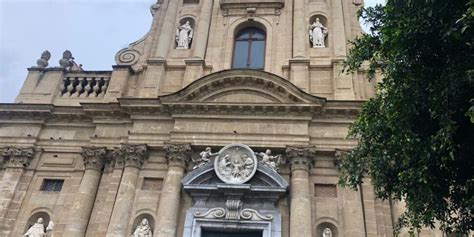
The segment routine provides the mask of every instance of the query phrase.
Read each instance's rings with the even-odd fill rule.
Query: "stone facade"
[[[364,80],[364,70],[348,75],[341,73],[341,63],[347,55],[347,43],[361,31],[356,14],[361,1],[319,0],[160,0],[149,8],[153,16],[150,30],[144,37],[118,52],[112,71],[85,71],[73,61],[71,52],[66,51],[59,66],[48,67],[49,52],[45,51],[35,66],[28,69],[29,73],[14,104],[0,104],[0,147],[2,154],[0,165],[0,236],[20,236],[40,217],[55,224],[50,236],[130,236],[143,221],[145,229],[160,237],[203,236],[210,231],[255,231],[259,236],[286,237],[326,236],[330,234],[334,237],[391,236],[394,222],[403,205],[374,199],[374,192],[368,179],[357,192],[337,186],[339,161],[342,153],[355,145],[357,141],[346,138],[348,127],[354,120],[363,102],[374,95],[374,82]],[[232,69],[236,34],[245,28],[258,28],[265,33],[264,70]],[[233,157],[227,162],[221,154],[211,154],[231,144],[242,144],[260,157],[270,148],[273,155],[264,159],[279,159],[273,163],[244,163]],[[244,165],[254,165],[244,183],[229,183],[216,176],[217,156],[231,175],[242,175]],[[317,18],[323,33],[311,31],[312,36],[324,41],[314,48],[309,33]],[[421,236],[443,236],[436,231],[421,231]],[[195,163],[205,149],[210,152],[201,163]],[[178,46],[176,40],[185,36],[180,44],[189,47]]]

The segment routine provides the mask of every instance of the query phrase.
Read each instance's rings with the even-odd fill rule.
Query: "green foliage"
[[[441,223],[441,228],[446,231],[466,233],[474,228],[474,126],[472,122],[474,118],[474,32],[473,28],[474,10],[474,0],[388,0],[385,6],[362,9],[359,15],[372,25],[370,34],[363,34],[352,42],[353,46],[345,63],[346,70],[351,72],[359,69],[364,61],[369,63],[367,71],[370,78],[377,73],[381,73],[383,80],[379,83],[377,95],[364,105],[357,120],[351,127],[349,135],[358,139],[360,144],[343,159],[340,183],[356,189],[365,176],[370,177],[375,189],[377,197],[384,199],[405,200],[407,209],[399,221],[399,225],[413,229],[425,226],[433,227],[436,220]]]

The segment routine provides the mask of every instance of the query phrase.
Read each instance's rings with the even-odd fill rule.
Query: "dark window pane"
[[[247,41],[236,41],[235,44],[234,53],[233,68],[247,68],[248,52],[249,42]]]
[[[265,33],[262,31],[258,29],[257,29],[253,31],[252,34],[251,38],[254,40],[264,40],[265,38]]]
[[[41,191],[54,192],[60,192],[62,188],[64,181],[65,180],[45,179],[44,178],[43,183],[41,189]]]
[[[250,36],[250,31],[246,29],[241,31],[237,34],[236,40],[248,40]]]
[[[253,41],[251,45],[251,61],[250,68],[253,69],[263,69],[264,64],[265,42],[263,41]]]

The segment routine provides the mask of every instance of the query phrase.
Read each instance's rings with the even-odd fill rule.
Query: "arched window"
[[[234,50],[232,68],[241,69],[255,69],[260,70],[264,68],[265,54],[265,40],[266,36],[264,31],[258,28],[254,27],[249,27],[241,30],[235,35]]]

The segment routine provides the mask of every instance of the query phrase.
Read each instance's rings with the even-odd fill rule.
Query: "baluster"
[[[66,87],[67,82],[67,78],[65,78],[67,77],[63,78],[63,81],[61,85],[60,86],[58,95],[60,96],[60,97],[64,95]]]
[[[101,86],[101,91],[99,95],[97,96],[102,97],[105,95],[105,94],[108,87],[108,85],[110,78],[104,78],[104,83],[102,87]]]
[[[66,96],[70,97],[72,94],[73,89],[74,91],[74,84],[75,80],[73,80],[70,78],[68,78],[69,82],[69,86],[68,84],[67,89]]]
[[[96,82],[93,88],[93,94],[92,92],[93,96],[91,97],[97,97],[98,95],[98,93],[100,89],[100,82],[97,77],[96,79],[95,77],[95,82]]]
[[[72,96],[77,97],[79,97],[83,88],[83,84],[82,86],[84,79],[83,77],[79,77],[78,79],[78,83],[76,87],[76,91],[75,92]]]
[[[91,86],[92,78],[88,77],[90,78],[85,78],[86,82],[86,84],[84,88],[84,92],[81,95],[81,97],[88,97],[91,92],[92,87]]]

